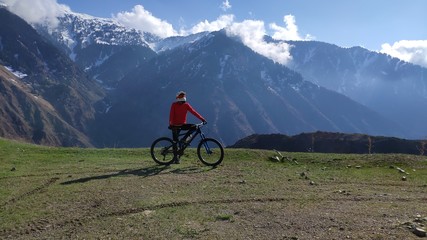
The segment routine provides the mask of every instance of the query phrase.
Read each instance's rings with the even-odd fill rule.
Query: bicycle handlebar
[[[207,124],[206,120],[205,122],[199,123],[195,125],[198,127],[200,127]]]

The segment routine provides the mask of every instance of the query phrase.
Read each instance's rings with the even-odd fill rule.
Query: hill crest
[[[399,153],[420,155],[424,155],[427,149],[427,140],[410,140],[393,137],[376,136],[372,136],[364,134],[353,134],[319,131],[310,133],[302,133],[297,135],[291,136],[280,134],[253,134],[238,141],[228,148],[270,149],[274,149],[279,151],[296,152],[309,152],[332,153],[356,153],[361,154],[384,153]]]

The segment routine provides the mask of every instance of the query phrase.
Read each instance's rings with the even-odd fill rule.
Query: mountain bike
[[[155,140],[152,144],[150,150],[153,160],[157,163],[161,165],[167,165],[171,164],[178,158],[183,154],[185,149],[190,146],[191,142],[198,136],[200,136],[200,141],[197,146],[197,155],[200,161],[204,164],[208,166],[215,166],[219,165],[222,161],[224,157],[224,150],[220,142],[215,139],[205,137],[205,136],[201,129],[206,124],[201,123],[199,124],[195,124],[194,128],[187,131],[179,134],[179,140],[176,144],[176,151],[174,151],[174,142],[171,138],[167,137],[161,137]]]

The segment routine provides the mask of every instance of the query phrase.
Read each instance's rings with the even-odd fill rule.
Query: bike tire
[[[157,139],[152,143],[150,150],[151,155],[153,160],[157,163],[161,165],[167,165],[171,164],[174,160],[175,154],[173,150],[173,140],[169,138],[166,137],[162,137]]]
[[[223,160],[224,156],[224,151],[223,147],[220,142],[215,139],[211,138],[206,138],[202,140],[201,140],[197,148],[197,154],[200,161],[204,164],[208,166],[216,166],[220,164]]]

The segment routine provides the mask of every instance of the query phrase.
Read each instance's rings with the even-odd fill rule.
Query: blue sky
[[[28,0],[0,0],[11,6],[22,15],[43,14],[53,14],[54,5],[67,5],[73,12],[84,13],[97,17],[113,18],[125,25],[145,31],[149,31],[164,37],[174,35],[184,35],[204,30],[214,30],[227,27],[240,36],[249,35],[248,42],[255,35],[263,33],[281,40],[316,40],[335,44],[342,47],[361,46],[373,51],[380,51],[402,59],[422,65],[427,66],[427,0],[265,0],[261,1],[257,0],[88,0],[32,0],[30,4]],[[248,30],[252,33],[241,33]],[[37,7],[42,10],[36,11]]]

